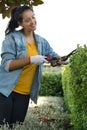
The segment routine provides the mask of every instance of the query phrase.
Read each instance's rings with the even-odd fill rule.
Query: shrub
[[[49,72],[44,72],[42,75],[41,83],[40,94],[42,96],[50,96],[48,95],[53,96],[62,96],[63,95],[62,86],[61,77],[61,73]]]
[[[77,53],[72,56],[70,60],[70,64],[67,66],[65,68],[62,75],[62,79],[64,95],[64,98],[66,102],[67,107],[68,106],[71,113],[71,119],[74,126],[74,130],[87,130],[87,48],[85,44],[84,47],[82,47],[78,46],[77,49]]]

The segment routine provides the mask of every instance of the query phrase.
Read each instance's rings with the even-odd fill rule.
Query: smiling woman
[[[42,73],[42,69],[43,63],[48,63],[47,56],[57,57],[59,60],[60,58],[59,62],[61,62],[61,58],[56,52],[54,52],[48,41],[43,37],[35,33],[36,28],[37,24],[36,19],[34,14],[34,10],[30,7],[26,5],[21,5],[23,6],[18,6],[13,8],[11,11],[11,17],[8,23],[7,27],[5,31],[5,37],[2,43],[2,47],[1,58],[2,58],[0,68],[0,125],[3,125],[3,120],[5,120],[4,124],[5,123],[12,127],[17,121],[21,125],[24,121],[26,114],[30,98],[35,103],[37,103],[37,100],[40,88],[40,84]],[[21,29],[17,30],[16,29],[21,25]],[[55,61],[56,65],[61,63],[59,63]],[[22,108],[21,110],[19,109]]]

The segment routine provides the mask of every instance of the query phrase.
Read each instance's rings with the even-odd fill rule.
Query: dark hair
[[[33,8],[25,5],[24,6],[20,6],[14,7],[11,11],[11,18],[5,31],[5,33],[6,35],[10,33],[11,32],[13,32],[18,26],[19,28],[19,26],[18,22],[22,22],[23,18],[22,17],[22,13],[27,10],[29,10],[33,11]]]

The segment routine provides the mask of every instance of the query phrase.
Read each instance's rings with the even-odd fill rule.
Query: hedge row
[[[69,65],[68,65],[63,69],[62,78],[63,89],[64,93],[64,97],[66,104],[66,105],[69,109],[71,113],[71,119],[72,123],[74,126],[74,130],[87,130],[87,47],[85,44],[84,47],[78,46],[77,47],[77,53],[73,55],[70,59],[70,61]]]
[[[42,75],[41,83],[40,94],[42,96],[62,96],[63,95],[62,84],[61,77],[61,73],[49,72],[44,72]]]

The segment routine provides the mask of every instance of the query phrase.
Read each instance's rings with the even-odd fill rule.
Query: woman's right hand
[[[34,56],[30,56],[30,63],[36,64],[39,65],[44,63],[48,63],[47,59],[46,61],[46,56],[38,55]]]

